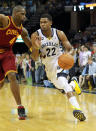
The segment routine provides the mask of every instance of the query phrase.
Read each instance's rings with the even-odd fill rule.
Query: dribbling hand
[[[41,37],[40,36],[37,36],[35,37],[34,46],[35,49],[40,49],[41,45]]]

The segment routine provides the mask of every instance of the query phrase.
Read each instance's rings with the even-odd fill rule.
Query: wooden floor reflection
[[[0,91],[0,131],[86,131],[91,131],[91,130],[95,131],[96,129],[96,95],[94,94],[82,93],[82,95],[80,96],[76,96],[81,106],[81,107],[87,118],[85,122],[80,122],[73,117],[72,110],[68,101],[65,95],[61,94],[58,90],[54,89],[39,87],[24,86],[22,85],[20,86],[21,92],[21,96],[23,105],[26,107],[26,111],[28,111],[28,119],[24,121],[22,121],[18,120],[17,112],[16,111],[16,107],[17,107],[12,95],[8,84],[6,84],[4,88]]]

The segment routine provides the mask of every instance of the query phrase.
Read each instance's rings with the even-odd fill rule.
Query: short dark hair
[[[42,14],[40,18],[40,19],[43,18],[48,18],[48,20],[52,21],[52,16],[51,15],[46,13],[47,14]]]
[[[15,12],[20,12],[23,8],[24,10],[24,7],[20,5],[18,5],[14,7],[12,12],[14,13]]]

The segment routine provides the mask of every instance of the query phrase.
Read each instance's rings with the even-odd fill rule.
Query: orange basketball
[[[58,61],[58,65],[63,69],[67,70],[71,68],[72,68],[72,67],[74,64],[74,59],[72,55],[66,54],[61,54],[63,55],[59,56]]]

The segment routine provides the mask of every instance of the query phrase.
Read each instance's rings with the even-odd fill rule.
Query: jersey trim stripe
[[[14,22],[12,16],[11,18],[12,24],[16,27],[14,28],[21,29],[22,29],[22,23],[20,27],[16,26]]]
[[[59,44],[61,40],[60,39],[57,32],[57,28],[56,30],[56,34],[59,40]]]
[[[38,29],[36,32],[38,35],[39,37],[39,34]]]
[[[17,71],[15,70],[10,70],[6,72],[5,76],[7,76],[10,72],[14,72],[17,73]]]

